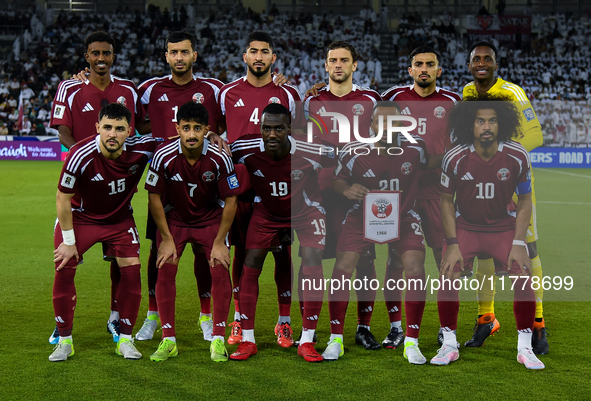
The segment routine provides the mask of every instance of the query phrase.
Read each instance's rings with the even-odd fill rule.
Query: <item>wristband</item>
[[[62,233],[63,243],[67,245],[75,245],[76,241],[75,242],[75,237],[74,230],[72,229],[68,230],[62,230]]]
[[[446,243],[448,246],[453,245],[458,245],[458,242],[457,237],[451,237],[453,238],[448,238],[446,239]]]
[[[525,247],[526,246],[526,242],[522,240],[513,240],[512,245],[523,246]]]

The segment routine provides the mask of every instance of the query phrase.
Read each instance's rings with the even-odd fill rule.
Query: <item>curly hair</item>
[[[455,138],[454,144],[474,144],[474,124],[478,110],[491,109],[496,111],[499,128],[497,138],[499,142],[511,139],[517,139],[522,137],[520,129],[520,115],[519,111],[510,98],[505,96],[485,94],[478,95],[464,98],[464,101],[458,103],[450,115],[449,120],[450,128]]]

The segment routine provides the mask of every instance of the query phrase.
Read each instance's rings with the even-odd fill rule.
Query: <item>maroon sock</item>
[[[116,261],[111,261],[110,266],[111,290],[111,311],[118,311],[118,307],[116,297],[121,276],[120,269]]]
[[[212,278],[208,261],[204,253],[196,253],[194,260],[194,273],[197,283],[201,309],[199,310],[203,314],[211,314],[212,281]]]
[[[518,332],[519,331],[529,329],[533,331],[536,305],[534,291],[531,287],[531,283],[524,278],[518,278],[514,285],[514,299],[513,308]]]
[[[120,316],[120,329],[122,334],[131,335],[138,315],[141,301],[141,281],[140,264],[136,264],[120,268],[121,274],[121,278],[119,288],[117,294],[117,298],[119,306]]]
[[[254,329],[256,309],[259,291],[259,284],[258,280],[262,270],[245,266],[243,268],[242,276],[240,284],[241,289],[240,296],[240,312],[242,317],[241,321],[243,330],[249,330]]]
[[[335,268],[331,278],[334,282],[334,287],[336,287],[337,280],[339,284],[339,289],[332,290],[332,282],[331,285],[331,289],[328,296],[329,302],[329,312],[330,318],[331,334],[343,334],[344,321],[349,300],[350,287],[349,283],[353,274],[339,270]],[[349,280],[349,282],[344,282],[344,280]]]
[[[235,311],[238,312],[240,311],[239,303],[240,297],[240,286],[242,273],[245,260],[245,250],[243,247],[235,246],[234,251],[234,256],[231,275],[232,279],[232,283],[233,287],[232,290],[234,301]]]
[[[293,265],[291,259],[291,247],[284,245],[280,252],[274,252],[273,255],[275,259],[275,272],[274,276],[277,289],[277,294],[279,314],[281,316],[290,316],[291,298],[293,275]]]
[[[158,308],[156,298],[156,294],[155,290],[158,276],[158,269],[156,264],[157,260],[157,253],[156,244],[154,240],[151,245],[147,268],[148,291],[149,301],[149,311],[158,311]]]
[[[399,279],[401,285],[403,278],[403,269],[391,269],[388,264],[386,270],[385,279],[383,292],[386,306],[388,313],[390,322],[402,321],[402,292],[399,288]]]
[[[63,268],[62,270],[56,271],[54,280],[53,291],[53,300],[54,312],[60,336],[64,337],[71,335],[74,312],[76,305],[76,291],[74,279],[76,272],[76,268]]]
[[[304,273],[303,265],[301,263],[300,265],[298,275],[297,287],[298,295],[299,307],[302,318],[304,317],[304,295],[303,284],[302,286],[303,281],[306,277]]]
[[[419,338],[420,327],[425,306],[426,296],[425,277],[425,273],[414,276],[406,275],[407,286],[404,303],[406,320],[406,337]],[[410,280],[416,280],[413,282]]]
[[[302,318],[302,325],[304,330],[314,330],[316,329],[322,307],[324,294],[323,285],[323,269],[321,264],[316,266],[307,266],[303,267],[303,272],[308,280],[303,288],[304,296],[304,308]]]
[[[159,315],[162,327],[163,337],[175,337],[175,310],[176,288],[176,277],[178,269],[178,266],[170,263],[165,263],[158,273],[158,281],[156,284],[156,296],[159,308]]]
[[[441,327],[445,328],[446,327],[452,330],[457,330],[457,323],[459,308],[459,291],[449,287],[451,286],[444,285],[444,287],[439,290],[437,296],[437,305],[440,323]]]
[[[360,266],[357,267],[356,278],[358,280],[362,280],[364,283],[360,290],[356,290],[357,302],[357,307],[358,325],[370,326],[372,316],[376,297],[376,290],[371,289],[371,280],[377,279],[374,261],[372,259],[371,263],[365,266],[360,269]]]
[[[219,264],[211,268],[212,287],[212,296],[214,300],[213,317],[213,336],[225,336],[226,321],[228,317],[232,294],[232,287],[229,272],[225,269],[223,265]]]

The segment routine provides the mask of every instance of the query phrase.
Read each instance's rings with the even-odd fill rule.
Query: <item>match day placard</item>
[[[379,244],[383,244],[389,242],[399,239],[400,231],[400,191],[372,191],[364,198],[364,236],[366,240]]]

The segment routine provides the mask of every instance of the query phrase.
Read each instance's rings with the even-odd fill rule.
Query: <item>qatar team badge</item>
[[[355,104],[352,108],[353,115],[354,114],[356,115],[360,115],[364,114],[364,109],[363,105],[359,104]]]
[[[204,100],[204,95],[201,93],[194,93],[192,97],[192,101],[199,104],[203,104]]]
[[[271,97],[268,102],[268,104],[281,104],[281,102],[279,98],[275,97]]]
[[[139,168],[139,165],[134,165],[129,168],[128,173],[131,175],[136,173]]]
[[[506,168],[501,168],[497,173],[497,178],[501,181],[507,181],[510,177],[510,171]]]
[[[401,168],[401,172],[405,175],[409,175],[412,171],[412,165],[410,162],[406,162],[402,164]]]
[[[203,181],[208,182],[214,181],[215,175],[214,173],[210,171],[206,171],[202,176]]]
[[[434,116],[439,119],[443,119],[446,115],[446,111],[444,107],[440,106],[439,106],[434,109]]]
[[[116,102],[117,103],[127,107],[127,102],[125,97],[123,96],[119,96]]]
[[[304,175],[302,171],[300,170],[293,170],[290,175],[292,180],[296,181],[302,179]]]
[[[399,239],[400,231],[400,191],[376,191],[368,193],[364,200],[364,239],[378,244],[382,244]]]

